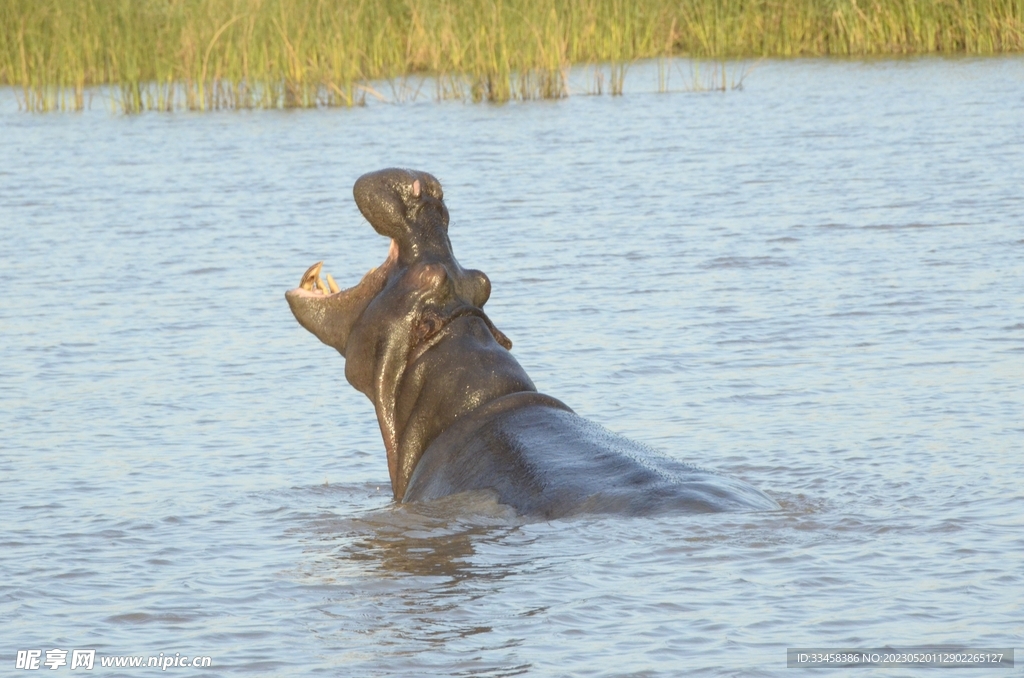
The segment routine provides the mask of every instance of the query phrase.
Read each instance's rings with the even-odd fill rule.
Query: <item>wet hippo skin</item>
[[[404,502],[425,501],[472,490],[485,490],[523,515],[554,518],[580,513],[638,514],[775,509],[778,505],[765,494],[741,481],[714,474],[664,456],[586,420],[556,399],[540,393],[511,353],[511,343],[482,310],[491,293],[489,278],[480,271],[462,268],[454,256],[448,234],[449,217],[439,181],[427,172],[390,168],[361,176],[354,186],[354,197],[361,212],[377,232],[392,239],[386,260],[352,288],[340,291],[330,274],[324,283],[321,263],[312,266],[286,298],[299,324],[344,355],[346,379],[373,402],[384,443],[395,500]]]

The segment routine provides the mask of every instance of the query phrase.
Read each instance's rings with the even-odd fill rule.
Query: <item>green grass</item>
[[[611,0],[0,0],[0,82],[19,88],[22,105],[29,110],[82,109],[95,86],[109,86],[117,105],[125,111],[270,107],[351,106],[377,93],[370,82],[402,82],[408,75],[431,74],[436,97],[494,101],[565,96],[571,64],[611,64],[608,91],[620,93],[626,65],[636,59],[676,56],[720,59],[744,57],[816,55],[987,54],[1024,51],[1024,0]]]

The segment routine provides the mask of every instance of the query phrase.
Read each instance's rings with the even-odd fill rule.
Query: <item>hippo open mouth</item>
[[[770,498],[742,482],[721,478],[682,463],[652,455],[647,448],[610,433],[576,415],[564,403],[540,393],[510,351],[511,343],[482,310],[492,288],[484,272],[462,268],[454,257],[448,235],[449,217],[438,180],[428,173],[389,168],[360,177],[353,190],[358,208],[378,233],[391,238],[387,258],[352,287],[343,291],[318,261],[285,296],[299,324],[345,356],[345,378],[373,402],[384,443],[394,496],[399,501],[426,500],[470,490],[494,490],[500,501],[522,512],[554,517],[580,511],[642,513],[664,510],[702,511],[777,507]]]

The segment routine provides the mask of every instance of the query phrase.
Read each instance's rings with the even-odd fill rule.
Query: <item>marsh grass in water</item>
[[[88,105],[90,87],[108,86],[116,106],[128,112],[147,110],[351,106],[372,97],[387,98],[374,83],[391,82],[395,92],[423,94],[422,87],[409,87],[409,76],[430,76],[431,96],[478,101],[565,97],[570,65],[596,64],[590,92],[620,94],[629,63],[638,59],[680,56],[714,59],[808,55],[868,55],[942,53],[989,54],[1024,50],[1024,0],[175,0],[0,0],[0,83],[18,87],[22,106],[31,111],[78,110]]]

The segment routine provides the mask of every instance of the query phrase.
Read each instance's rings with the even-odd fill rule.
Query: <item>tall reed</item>
[[[620,94],[627,65],[635,59],[674,56],[721,58],[760,56],[949,53],[989,54],[1024,50],[1024,0],[0,0],[0,83],[16,86],[29,110],[82,109],[93,86],[107,86],[115,103],[127,112],[148,109],[349,106],[380,93],[369,83],[382,80],[400,84],[411,75],[432,75],[437,97],[495,101],[566,96],[570,64],[611,64],[608,91]],[[602,71],[595,79],[598,92],[605,87]]]

